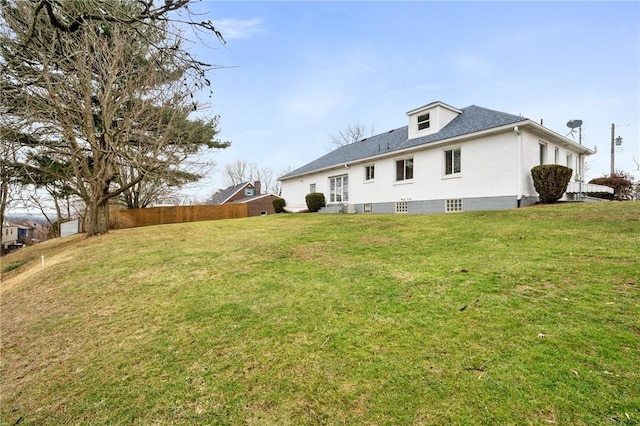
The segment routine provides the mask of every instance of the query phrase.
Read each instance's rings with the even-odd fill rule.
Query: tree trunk
[[[86,232],[87,236],[91,236],[103,234],[109,232],[109,200],[104,200],[100,202],[94,201],[88,206],[89,214]]]
[[[3,224],[4,224],[5,213],[8,202],[8,193],[9,189],[7,177],[3,169],[2,177],[2,181],[0,184],[0,231]],[[4,233],[0,232],[0,245],[2,244],[3,238],[3,234]]]

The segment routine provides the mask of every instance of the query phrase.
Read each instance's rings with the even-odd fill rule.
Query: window
[[[410,159],[405,159],[396,161],[396,181],[403,181],[413,179],[413,158],[408,158]]]
[[[406,201],[400,201],[395,203],[395,213],[408,213],[408,202]]]
[[[310,184],[309,188],[309,192],[311,193],[315,193],[316,191],[316,184],[314,183],[312,184]]]
[[[446,199],[445,202],[445,212],[462,212],[463,210],[463,204],[462,199]]]
[[[554,151],[554,164],[559,164],[559,148],[556,147]]]
[[[546,158],[547,148],[546,144],[542,143],[540,143],[539,146],[539,161],[540,165],[544,165],[546,162]]]
[[[573,160],[572,158],[572,154],[567,154],[566,157],[566,167],[572,168],[572,164]]]
[[[461,173],[461,149],[459,148],[444,151],[445,159],[445,168],[444,166],[445,175],[452,175]]]
[[[421,115],[417,117],[418,130],[428,129],[430,126],[430,115],[428,112],[427,114]]]
[[[372,204],[370,203],[364,203],[363,206],[363,213],[372,213]]]
[[[245,197],[246,196],[253,196],[254,194],[254,188],[248,187],[244,190]]]
[[[365,166],[365,181],[370,181],[374,179],[375,174],[375,170],[374,165],[369,165],[371,166]]]
[[[333,203],[347,202],[349,200],[348,191],[348,175],[341,175],[343,176],[330,177],[330,202]]]

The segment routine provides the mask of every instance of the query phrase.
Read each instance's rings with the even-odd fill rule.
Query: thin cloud
[[[261,18],[243,19],[227,18],[229,19],[223,19],[212,21],[217,30],[221,32],[224,38],[228,40],[233,39],[249,39],[264,32],[262,25],[263,21]]]

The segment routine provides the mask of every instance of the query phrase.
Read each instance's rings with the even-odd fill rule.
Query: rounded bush
[[[566,191],[569,182],[573,173],[573,169],[563,166],[562,165],[541,165],[533,167],[531,170],[534,186],[539,195],[541,203],[554,203],[560,199]]]
[[[325,198],[323,193],[314,192],[306,195],[305,200],[308,208],[310,212],[317,212],[321,208],[325,206]]]
[[[279,197],[273,199],[272,204],[274,208],[275,213],[282,213],[284,210],[285,205],[286,207],[286,202],[283,198]]]

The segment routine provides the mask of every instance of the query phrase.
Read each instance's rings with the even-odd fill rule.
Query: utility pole
[[[615,148],[614,147],[615,129],[615,125],[616,124],[612,123],[611,128],[611,166],[610,177],[613,177],[615,171],[614,166],[615,168],[614,152]]]

